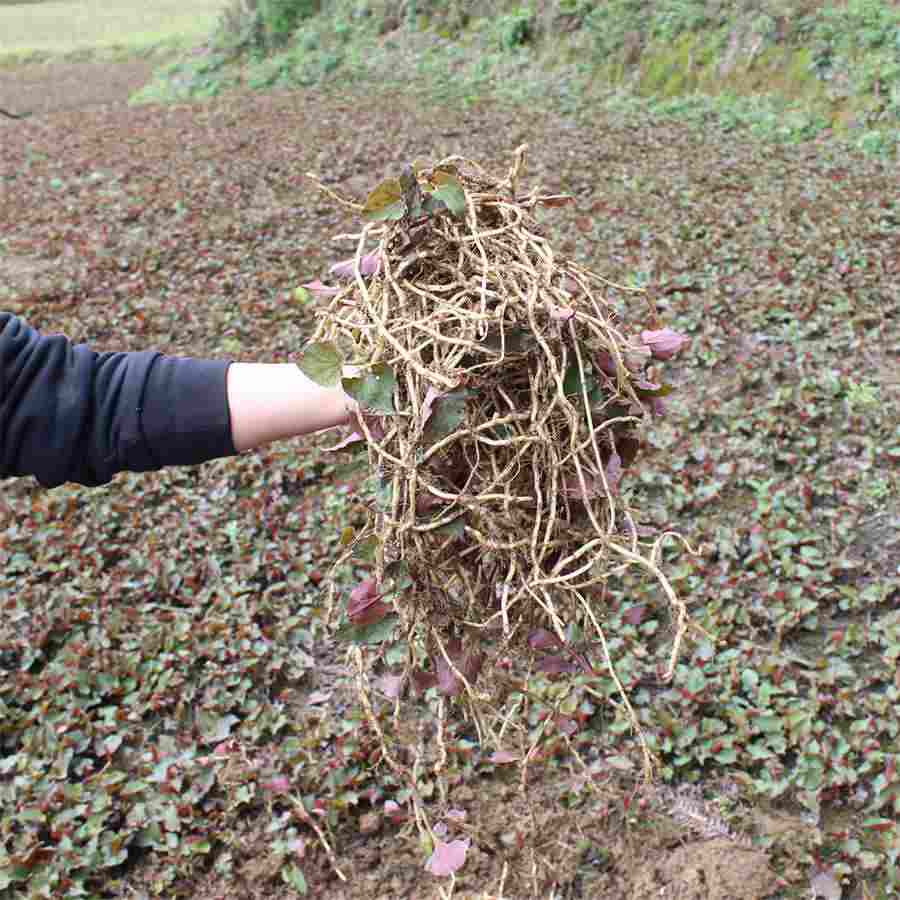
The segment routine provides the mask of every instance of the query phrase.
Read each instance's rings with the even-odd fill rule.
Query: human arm
[[[342,396],[338,388],[328,392],[291,375],[292,366],[245,364],[165,356],[154,351],[97,354],[84,344],[74,345],[61,335],[42,335],[11,314],[0,312],[0,478],[33,474],[44,486],[53,487],[69,481],[93,486],[108,482],[116,472],[153,470],[172,465],[192,465],[232,454],[260,443],[340,423]],[[236,404],[235,432],[233,436],[229,399]]]
[[[316,431],[348,423],[347,397],[339,387],[325,388],[314,383],[293,364],[232,363],[227,373],[227,391],[231,420],[231,432],[235,448],[240,451],[276,440]]]

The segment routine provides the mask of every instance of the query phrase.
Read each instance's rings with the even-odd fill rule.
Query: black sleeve
[[[74,345],[61,335],[42,336],[12,314],[0,312],[0,478],[32,474],[45,486],[54,487],[69,481],[92,486],[108,482],[117,471],[149,471],[172,465],[189,465],[236,453],[232,440],[226,386],[228,362],[169,357],[150,351],[130,353],[95,353],[85,345]]]

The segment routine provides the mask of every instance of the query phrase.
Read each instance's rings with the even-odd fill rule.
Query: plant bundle
[[[453,156],[432,166],[407,167],[400,179],[388,179],[355,208],[370,220],[358,234],[339,236],[356,242],[356,256],[331,270],[352,280],[341,288],[314,282],[305,287],[331,295],[300,365],[315,381],[342,384],[359,405],[355,430],[338,448],[364,447],[375,484],[367,525],[347,552],[372,561],[374,573],[351,592],[345,608],[350,635],[371,640],[373,633],[389,641],[398,626],[409,649],[406,674],[415,686],[482,703],[490,694],[483,668],[518,650],[547,673],[591,671],[581,647],[598,644],[636,724],[606,648],[601,601],[608,578],[636,565],[658,581],[673,611],[674,639],[666,679],[672,675],[687,614],[658,565],[664,535],[649,541],[619,492],[620,478],[638,461],[641,427],[660,410],[669,387],[656,379],[656,366],[683,346],[683,337],[657,325],[651,309],[649,330],[621,320],[601,293],[611,283],[556,252],[535,215],[535,208],[561,206],[572,198],[520,189],[526,147],[520,147],[505,178],[493,178],[472,161]],[[636,297],[636,316],[647,317],[643,299]]]

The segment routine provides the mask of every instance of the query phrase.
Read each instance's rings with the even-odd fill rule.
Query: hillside
[[[156,91],[204,97],[238,83],[259,89],[340,82],[381,83],[473,103],[487,93],[519,103],[543,102],[563,112],[579,113],[640,104],[658,114],[701,123],[712,120],[727,130],[741,129],[768,140],[793,142],[833,136],[873,154],[895,154],[900,118],[900,7],[885,0],[854,0],[837,4],[797,0],[746,0],[737,4],[710,0],[609,0],[545,0],[537,3],[431,2],[283,2],[291,16],[265,12],[267,5],[235,2],[204,58],[178,64],[161,79]]]

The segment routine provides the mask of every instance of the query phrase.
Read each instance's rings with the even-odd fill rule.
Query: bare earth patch
[[[158,60],[136,60],[122,63],[82,62],[34,64],[13,68],[0,68],[0,106],[16,113],[31,112],[34,117],[56,112],[106,104],[125,104],[129,96],[149,80],[153,69],[160,64]],[[16,123],[7,121],[3,123],[7,127],[15,127]]]
[[[28,289],[40,275],[54,271],[55,266],[54,262],[23,256],[0,256],[0,283],[11,292],[18,290],[23,291]]]

